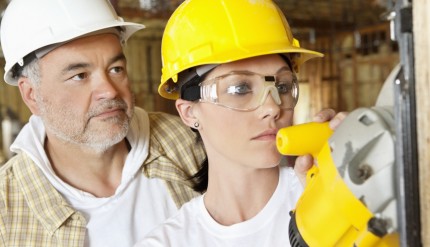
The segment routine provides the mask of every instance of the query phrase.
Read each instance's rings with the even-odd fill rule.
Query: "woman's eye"
[[[290,83],[280,83],[276,85],[278,92],[282,94],[285,94],[290,92],[292,87]]]
[[[240,85],[229,86],[227,90],[227,93],[230,94],[246,94],[252,91],[249,86],[250,85],[244,84],[238,84]]]

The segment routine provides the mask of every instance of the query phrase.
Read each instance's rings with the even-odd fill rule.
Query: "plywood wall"
[[[334,36],[317,38],[315,42],[312,43],[305,40],[301,42],[302,47],[319,51],[325,54],[325,58],[312,60],[304,65],[299,75],[300,81],[304,84],[310,84],[305,88],[308,88],[308,110],[311,116],[323,108],[332,108],[338,111],[350,111],[359,107],[369,107],[374,105],[378,96],[380,90],[387,76],[399,61],[399,56],[396,44],[389,39],[389,23],[383,23],[383,24],[366,28],[359,29],[353,32],[345,33],[339,33]]]
[[[165,21],[161,20],[153,20],[151,21],[146,21],[145,24],[146,28],[132,36],[127,45],[125,51],[128,61],[129,78],[136,97],[136,105],[144,108],[149,111],[161,111],[176,114],[176,110],[174,105],[174,101],[167,100],[159,96],[157,90],[160,82],[161,74],[161,39],[165,24]]]
[[[429,71],[430,65],[430,18],[428,14],[430,11],[430,2],[427,0],[415,0],[413,3],[413,23],[415,58],[415,67],[416,69],[415,76],[416,81],[417,123],[419,175],[420,189],[421,219],[421,235],[423,246],[430,246],[430,194],[429,190],[430,186],[430,75]]]

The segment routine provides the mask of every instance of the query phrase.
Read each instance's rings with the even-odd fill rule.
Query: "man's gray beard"
[[[86,140],[93,140],[93,142],[89,141],[79,142],[68,136],[63,132],[53,127],[48,123],[44,121],[46,129],[51,131],[56,137],[62,141],[67,144],[73,144],[82,147],[82,150],[89,152],[87,153],[92,153],[101,154],[107,151],[108,149],[117,144],[125,138],[128,132],[130,120],[126,122],[121,126],[121,131],[112,137],[99,142],[94,142],[94,139],[89,136]]]
[[[50,131],[55,136],[66,144],[73,144],[79,146],[81,146],[84,151],[88,151],[88,153],[94,153],[101,154],[107,151],[108,149],[122,141],[126,136],[130,127],[131,120],[134,114],[134,100],[132,100],[132,104],[129,112],[126,112],[127,120],[120,123],[120,130],[114,135],[109,138],[106,138],[100,141],[99,132],[85,133],[77,133],[67,132],[67,128],[61,129],[53,125],[51,121],[46,119],[46,117],[50,112],[54,111],[49,103],[46,102],[41,99],[38,99],[38,103],[41,111],[41,117],[46,129]],[[106,109],[104,105],[115,106],[119,106],[122,108],[128,109],[126,103],[119,100],[111,101],[104,103],[95,110],[90,111],[88,119],[97,114],[101,111],[98,109]],[[104,121],[121,121],[117,118],[111,118]],[[101,130],[107,133],[112,130]],[[78,135],[81,135],[79,139],[74,137]]]

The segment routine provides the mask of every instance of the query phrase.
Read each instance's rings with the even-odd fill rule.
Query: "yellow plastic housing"
[[[328,247],[339,246],[355,246],[359,247],[376,246],[387,246],[394,247],[399,246],[399,238],[397,233],[389,234],[381,238],[369,231],[367,227],[369,220],[374,216],[361,201],[357,199],[347,186],[338,172],[331,156],[331,152],[328,140],[332,132],[327,123],[320,124],[316,123],[309,123],[281,129],[278,133],[277,138],[277,145],[280,152],[285,155],[297,155],[312,154],[317,164],[312,167],[308,172],[305,190],[296,205],[296,209],[294,210],[298,231],[308,246]]]
[[[309,122],[311,123],[302,124],[280,129],[277,134],[276,141],[277,139],[277,146],[278,150],[281,154],[298,156],[300,155],[311,154],[315,157],[320,151],[323,145],[327,142],[333,131],[329,126],[328,122],[321,123],[315,122]]]

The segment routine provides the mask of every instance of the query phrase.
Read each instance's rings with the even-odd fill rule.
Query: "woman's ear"
[[[32,113],[32,114],[37,115],[39,114],[39,108],[37,102],[35,98],[36,91],[33,84],[31,83],[27,77],[20,77],[18,80],[18,86],[23,100]]]
[[[177,110],[184,124],[192,128],[196,128],[196,123],[198,123],[198,119],[194,116],[193,111],[193,107],[195,103],[193,102],[181,99],[177,99],[175,103],[176,107]]]

